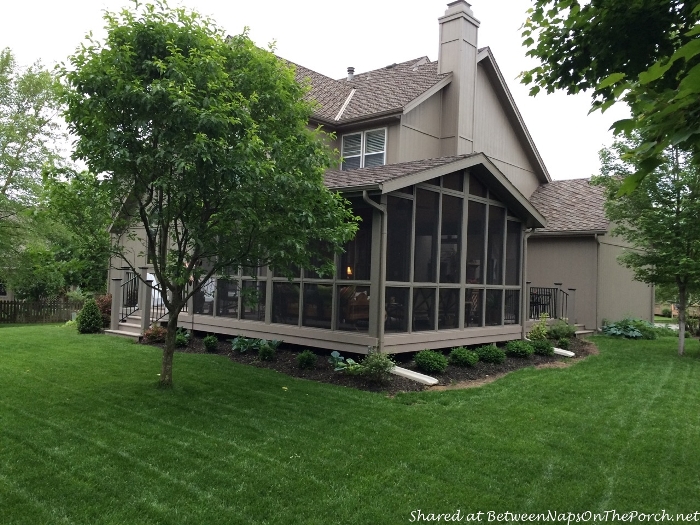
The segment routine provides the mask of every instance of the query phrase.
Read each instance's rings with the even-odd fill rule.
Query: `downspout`
[[[381,205],[370,199],[367,190],[363,190],[362,196],[364,202],[376,209],[380,212],[381,220],[380,228],[381,232],[380,239],[380,261],[377,300],[377,351],[382,352],[384,342],[385,290],[386,268],[386,248],[387,226],[386,214],[387,210],[385,205]]]
[[[521,289],[523,290],[522,294],[521,321],[522,329],[521,338],[525,341],[527,333],[527,328],[526,324],[529,317],[529,296],[527,282],[527,255],[528,239],[534,232],[536,228],[531,228],[525,231],[522,242],[522,254],[523,262],[521,268]]]

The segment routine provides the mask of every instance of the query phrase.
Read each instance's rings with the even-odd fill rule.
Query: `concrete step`
[[[583,329],[585,330],[577,330],[575,334],[577,338],[584,338],[595,333],[595,330],[589,330]]]
[[[140,323],[130,322],[121,322],[120,321],[119,326],[120,329],[125,329],[122,331],[135,332],[140,332],[141,328],[141,327]]]
[[[118,330],[104,330],[105,334],[113,335],[130,339],[135,342],[139,341],[141,336],[140,333]]]

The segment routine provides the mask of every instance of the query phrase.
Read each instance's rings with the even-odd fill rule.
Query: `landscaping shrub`
[[[558,320],[557,322],[548,328],[548,338],[558,340],[564,338],[571,338],[575,337],[576,327],[562,320]]]
[[[95,302],[96,302],[102,317],[103,323],[103,328],[109,328],[111,323],[111,318],[112,294],[105,294],[103,295],[99,295],[95,297]]]
[[[85,302],[83,307],[78,314],[76,320],[77,328],[79,333],[99,333],[103,327],[103,321],[98,307],[94,299],[88,299]]]
[[[667,308],[663,308],[661,312],[661,316],[670,318],[672,317],[672,313],[671,309]]]
[[[144,332],[144,340],[148,343],[163,343],[165,340],[167,329],[159,325],[155,324],[148,329]]]
[[[543,312],[540,316],[539,321],[533,326],[531,330],[528,334],[528,338],[531,340],[539,340],[546,339],[548,335],[547,322],[549,315]]]
[[[261,361],[270,361],[274,359],[276,354],[276,347],[272,345],[268,344],[268,342],[264,341],[258,345],[258,356]]]
[[[63,325],[62,326],[62,327],[67,328],[76,328],[77,326],[77,322],[73,320],[69,320]]]
[[[643,339],[652,340],[657,338],[657,333],[655,327],[649,322],[638,319],[626,318],[626,319],[605,325],[602,330],[606,335],[617,336],[633,339]]]
[[[463,347],[459,347],[452,349],[449,355],[449,360],[452,365],[460,367],[471,367],[475,365],[478,361],[479,357],[476,352],[467,349]]]
[[[387,354],[375,351],[371,351],[360,363],[361,367],[360,375],[366,378],[371,382],[378,384],[383,384],[389,381],[391,377],[391,370],[394,368],[395,364],[391,357]]]
[[[568,350],[570,346],[570,339],[566,338],[560,338],[557,344],[559,348],[566,350]]]
[[[667,326],[663,326],[665,327],[655,327],[655,331],[658,337],[678,337],[678,330],[675,330]],[[686,335],[688,335],[688,332],[686,332]]]
[[[218,345],[218,338],[214,334],[209,334],[203,339],[203,343],[205,348],[207,352],[216,352]]]
[[[696,336],[700,335],[700,319],[693,317],[686,317],[686,332]]]
[[[178,347],[184,347],[188,346],[190,338],[190,334],[183,328],[179,328],[176,333],[175,340],[175,345]]]
[[[306,349],[297,355],[296,359],[298,368],[303,369],[310,370],[316,368],[317,356],[312,350]]]
[[[441,353],[433,350],[422,350],[416,354],[415,358],[416,365],[425,372],[430,373],[440,373],[444,372],[448,365],[448,358]]]
[[[495,364],[504,363],[506,356],[505,352],[494,345],[486,345],[475,349],[480,361],[490,363],[497,363]]]
[[[505,351],[507,355],[514,357],[525,358],[532,356],[534,352],[534,347],[530,342],[522,340],[514,340],[508,342],[505,347]]]
[[[547,340],[538,340],[530,342],[532,347],[533,347],[534,353],[538,355],[549,356],[554,354],[554,346],[550,340],[546,339]],[[566,346],[568,347],[570,341],[566,338],[563,338],[559,341],[566,341]]]
[[[255,339],[247,338],[243,336],[237,336],[235,339],[231,340],[233,350],[239,353],[245,353],[251,350],[259,350],[259,340]]]
[[[351,358],[345,358],[338,352],[334,350],[329,358],[329,363],[331,363],[334,368],[334,371],[347,373],[352,374],[359,374],[362,370],[362,365]]]

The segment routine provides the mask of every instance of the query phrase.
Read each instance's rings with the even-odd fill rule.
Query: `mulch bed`
[[[484,363],[479,362],[473,367],[462,368],[450,365],[443,374],[434,376],[439,380],[439,384],[433,388],[402,377],[393,376],[388,384],[380,385],[372,383],[360,377],[335,372],[328,359],[331,351],[314,350],[318,356],[315,370],[302,370],[297,367],[296,356],[305,348],[292,345],[281,344],[273,361],[261,361],[255,352],[241,353],[233,352],[228,338],[220,340],[216,354],[222,355],[238,363],[275,370],[289,376],[390,395],[403,392],[475,387],[490,382],[510,372],[527,367],[558,367],[567,366],[597,352],[596,347],[587,341],[573,338],[569,349],[576,354],[576,358],[567,358],[559,356],[541,356],[535,355],[527,359],[507,357],[503,364]],[[188,347],[177,350],[187,353],[207,353],[200,337],[195,334]],[[412,360],[412,354],[397,354],[395,358],[398,366],[420,372]],[[347,353],[342,356],[358,358],[352,354]]]

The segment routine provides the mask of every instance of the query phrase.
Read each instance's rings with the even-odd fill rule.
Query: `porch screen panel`
[[[304,297],[302,321],[302,325],[310,327],[330,329],[332,317],[332,293],[333,289],[332,285],[314,284],[304,284]]]
[[[386,299],[385,312],[385,333],[394,333],[407,332],[409,315],[408,309],[410,288],[387,287],[385,295]]]
[[[242,319],[258,321],[265,321],[266,289],[266,283],[263,281],[244,281],[241,294],[242,298],[242,302],[240,318]]]
[[[299,309],[299,283],[279,282],[275,282],[273,287],[272,322],[277,323],[294,325],[298,325]]]
[[[482,326],[483,298],[483,290],[477,289],[467,289],[465,293],[465,311],[464,327],[478,327]]]
[[[413,200],[389,196],[387,204],[387,252],[386,275],[387,281],[409,282],[410,278],[410,262],[411,232],[413,213]]]
[[[503,294],[503,290],[496,290],[490,289],[486,291],[486,301],[485,314],[486,326],[494,326],[502,324],[502,314]]]
[[[503,284],[503,263],[504,259],[503,248],[505,221],[506,213],[505,209],[497,206],[489,206],[488,250],[487,267],[487,284],[499,285]]]
[[[507,221],[506,254],[506,285],[520,285],[520,262],[521,240],[521,224],[513,221]]]
[[[486,223],[486,205],[478,202],[470,201],[468,204],[468,222],[467,245],[467,283],[472,284],[484,284],[484,247]]]
[[[353,213],[361,218],[355,238],[345,245],[345,250],[339,258],[338,278],[344,280],[370,280],[372,229],[373,209],[366,205],[360,206],[353,202]]]
[[[221,278],[217,280],[217,300],[216,315],[222,317],[238,318],[238,282],[235,280]]]
[[[413,294],[412,331],[418,331],[435,330],[435,288],[415,288]]]
[[[454,329],[459,327],[459,289],[451,288],[447,289],[441,289],[439,292],[438,317],[438,329]]]
[[[369,296],[370,290],[368,286],[357,286],[349,284],[347,285],[338,287],[338,316],[337,329],[345,331],[368,332],[369,324]]]
[[[416,194],[415,244],[414,253],[414,282],[436,282],[437,276],[438,219],[440,194],[429,190],[417,189]]]
[[[505,290],[505,313],[504,324],[520,324],[520,290]]]
[[[463,200],[464,199],[447,195],[443,195],[440,259],[440,283],[458,283],[460,279],[460,273],[461,265],[460,261],[461,245],[462,214]]]

